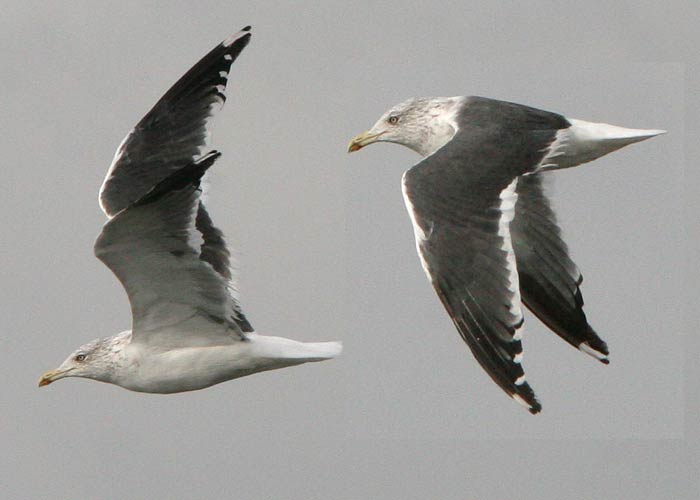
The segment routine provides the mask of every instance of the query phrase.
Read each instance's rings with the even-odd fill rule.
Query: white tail
[[[329,359],[337,357],[342,351],[342,343],[338,341],[332,341],[328,342],[308,343],[304,344],[309,351],[307,355],[311,356],[308,361],[317,361]]]
[[[550,147],[550,151],[542,161],[541,169],[555,169],[572,167],[598,158],[632,143],[639,142],[667,132],[663,130],[650,130],[625,128],[603,123],[596,123],[573,119],[567,119],[571,124],[570,128],[563,129],[558,132],[555,140]]]
[[[255,357],[280,360],[285,364],[290,361],[294,364],[330,359],[339,355],[342,350],[342,343],[337,341],[329,342],[301,342],[281,337],[265,336],[257,334],[249,334],[248,338],[254,348],[254,353]]]

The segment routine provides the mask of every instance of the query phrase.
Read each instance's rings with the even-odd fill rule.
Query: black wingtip
[[[251,31],[251,27],[252,26],[249,25],[245,26],[245,27],[241,29],[241,31],[245,31],[247,32]]]
[[[136,207],[154,202],[171,192],[181,190],[189,186],[193,186],[196,190],[199,186],[201,179],[209,167],[221,156],[220,152],[214,150],[208,153],[204,156],[188,164],[175,172],[160,182],[134,204]]]
[[[604,364],[609,364],[609,358],[608,360],[609,351],[607,344],[603,341],[593,332],[594,337],[589,337],[589,340],[582,342],[578,347],[581,351],[598,360]]]
[[[514,400],[526,408],[529,412],[529,413],[534,415],[540,413],[542,409],[542,406],[538,400],[534,397],[524,397],[524,395],[518,393],[510,395]]]
[[[509,390],[507,391],[511,398],[524,407],[533,415],[538,413],[542,410],[542,406],[530,385],[526,381],[520,384],[516,384],[514,390]]]

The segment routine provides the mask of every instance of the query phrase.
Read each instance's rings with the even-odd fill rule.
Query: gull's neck
[[[422,156],[425,157],[429,156],[449,142],[454,136],[459,128],[457,118],[463,103],[464,97],[451,97],[447,98],[435,98],[431,107],[427,110],[426,117],[427,119],[424,128],[421,140],[414,143],[408,146]]]

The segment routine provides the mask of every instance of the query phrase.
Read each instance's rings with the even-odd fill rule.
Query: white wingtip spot
[[[515,380],[514,384],[517,386],[523,385],[525,382],[525,375],[522,375]]]
[[[522,362],[523,357],[523,353],[521,350],[521,352],[515,355],[513,359],[513,362],[519,364],[523,363]]]
[[[528,404],[522,397],[517,394],[514,394],[510,396],[517,402],[523,406],[528,409],[531,409],[531,405]]]
[[[250,27],[247,27],[242,30],[236,33],[235,33],[223,40],[222,45],[226,47],[230,47],[237,40],[250,33]]]
[[[226,89],[225,85],[219,84],[221,85],[216,85],[216,93],[214,96],[216,104],[212,103],[212,107],[210,111],[210,115],[219,110],[221,110],[225,102]]]
[[[589,345],[588,342],[582,342],[578,347],[581,351],[599,360],[604,361],[608,361],[608,356],[603,353],[596,350]]]

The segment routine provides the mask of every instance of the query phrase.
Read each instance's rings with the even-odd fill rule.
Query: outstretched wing
[[[244,332],[252,330],[233,294],[230,270],[228,266],[228,253],[220,231],[213,226],[200,199],[199,183],[202,176],[221,154],[212,152],[201,159],[191,163],[159,183],[137,202],[120,212],[106,223],[95,245],[95,255],[110,268],[125,288],[132,308],[132,342],[167,347],[221,345],[245,339]]]
[[[594,357],[607,364],[608,347],[588,323],[583,307],[583,300],[580,288],[582,275],[570,257],[566,243],[562,239],[556,217],[543,190],[543,174],[531,174],[519,178],[516,189],[518,196],[514,218],[510,225],[513,246],[515,253],[523,302],[551,329],[571,345]]]
[[[110,217],[137,201],[159,182],[196,159],[206,150],[210,118],[223,106],[226,97],[225,92],[231,65],[251,39],[250,26],[224,40],[206,55],[172,86],[156,104],[127,135],[118,148],[100,191],[99,198],[102,209]]]
[[[424,268],[437,293],[459,332],[480,364],[503,390],[534,413],[540,412],[541,406],[525,377],[522,365],[522,346],[521,341],[523,320],[517,264],[510,229],[517,197],[518,176],[537,170],[558,129],[568,125],[561,116],[521,106],[480,98],[468,98],[458,118],[458,129],[450,142],[406,172],[403,181],[404,198],[414,226],[417,248]]]

